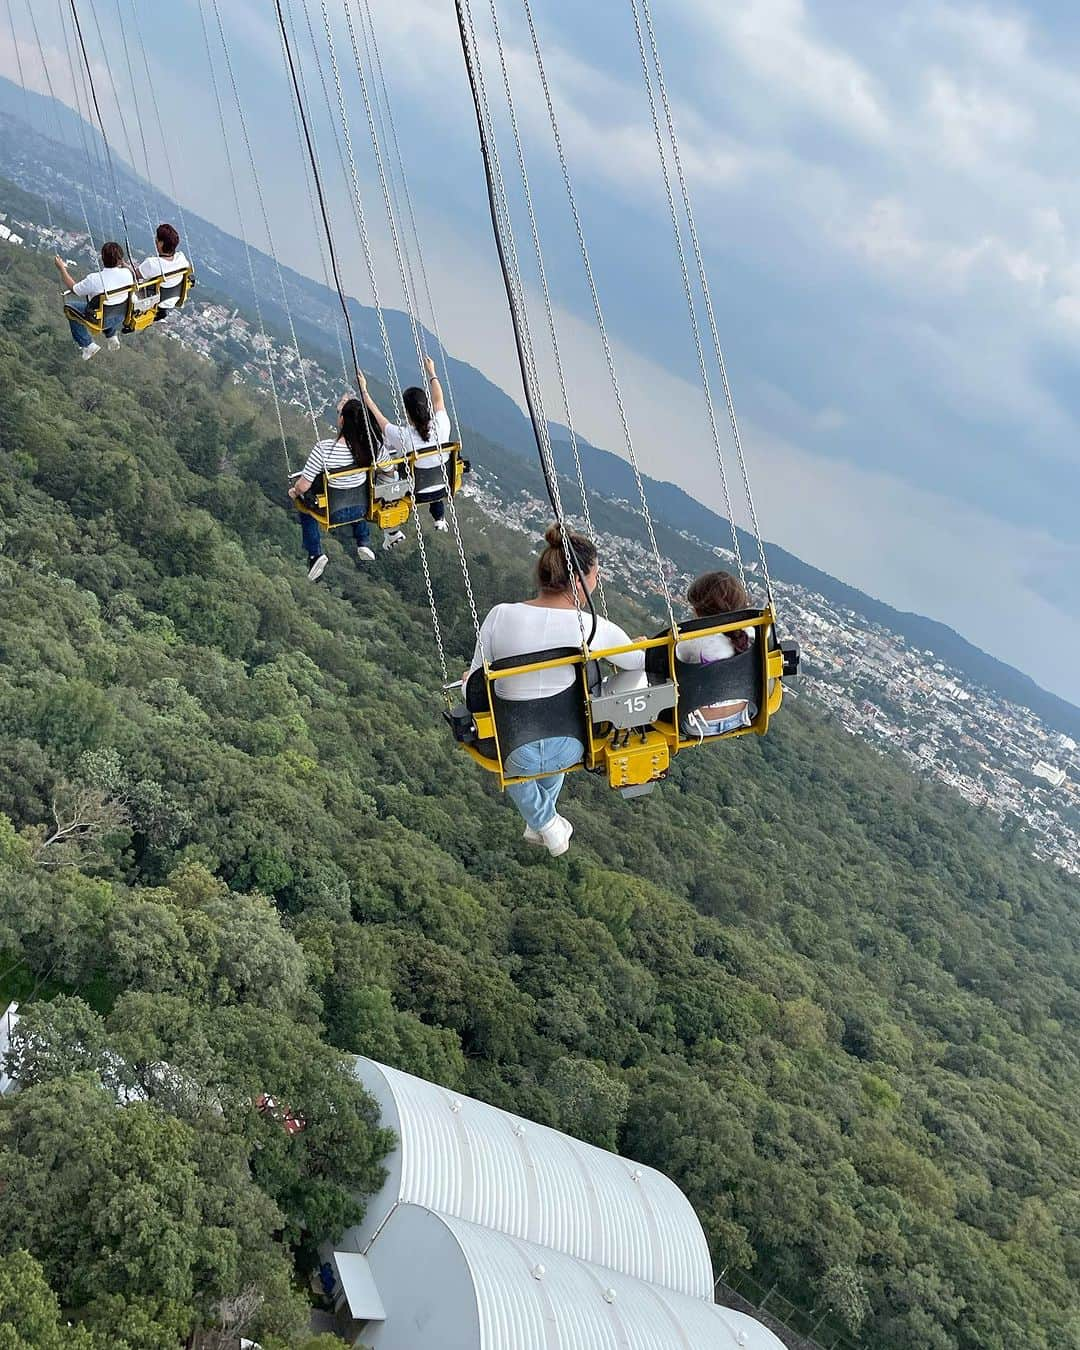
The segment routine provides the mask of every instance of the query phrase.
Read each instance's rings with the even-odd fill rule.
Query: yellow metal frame
[[[585,688],[586,740],[584,760],[567,771],[583,768],[607,773],[609,785],[616,788],[636,786],[665,777],[672,757],[682,751],[718,741],[736,738],[751,732],[763,736],[783,700],[783,651],[768,649],[767,636],[775,621],[770,607],[753,617],[696,629],[690,634],[669,633],[616,647],[512,667],[495,671],[485,662],[484,671],[488,708],[473,714],[478,740],[494,742],[496,757],[485,756],[476,746],[464,743],[463,748],[482,768],[497,775],[501,788],[543,776],[508,777],[504,772],[492,697],[492,685],[501,679],[559,668],[578,668],[586,662],[663,647],[668,651],[668,670],[677,695],[670,724],[655,721],[646,729],[624,733],[620,744],[612,730],[599,735],[592,714],[592,693]],[[754,644],[762,664],[762,687],[767,693],[750,726],[702,738],[687,737],[680,732],[681,715],[675,656],[677,642],[739,631],[748,627],[760,630],[761,637]]]
[[[162,277],[155,277],[142,280],[136,280],[128,292],[124,316],[121,322],[121,331],[128,334],[143,331],[156,321],[159,311],[159,301]],[[78,313],[66,301],[64,305],[64,316],[83,324],[91,334],[100,335],[104,328],[102,312],[106,305],[116,302],[111,298],[118,293],[112,292],[91,297],[91,303],[86,314]],[[190,290],[195,281],[193,269],[189,266],[181,275],[180,290],[175,305],[169,309],[179,309],[185,303]],[[138,294],[145,298],[148,291],[158,297],[153,304],[144,309],[136,309],[135,301]]]
[[[408,464],[411,473],[415,473],[415,461],[417,457],[434,453],[431,446],[394,459],[380,462],[371,469],[365,470],[368,474],[368,503],[366,519],[384,529],[395,529],[409,520],[413,507],[412,492],[392,502],[381,502],[376,495],[375,473],[381,473]],[[295,497],[294,503],[297,510],[314,518],[324,530],[331,531],[354,523],[350,521],[330,522],[329,493],[335,480],[355,475],[358,470],[352,467],[322,475],[324,486],[313,493],[314,503],[310,504]],[[456,495],[462,484],[464,472],[460,443],[455,442],[443,448],[451,454],[446,467],[452,495]]]

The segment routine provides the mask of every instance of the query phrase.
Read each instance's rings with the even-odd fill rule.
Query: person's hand
[[[364,373],[357,367],[356,374],[358,387],[361,393],[366,393],[367,387],[367,382]]]
[[[288,495],[290,499],[295,499],[298,494],[295,484],[288,489]]]
[[[62,257],[58,254],[56,254],[53,259],[54,263],[58,270],[63,271],[65,267],[65,263]]]
[[[429,379],[432,379],[436,377],[436,372],[434,360],[429,356],[424,356],[424,369]]]

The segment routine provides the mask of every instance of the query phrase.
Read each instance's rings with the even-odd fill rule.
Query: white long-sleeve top
[[[592,617],[583,612],[580,622],[576,609],[552,608],[524,602],[508,602],[494,606],[483,621],[470,672],[480,668],[485,654],[489,664],[500,659],[562,647],[581,648],[583,623],[587,637]],[[510,700],[522,700],[554,696],[567,688],[575,681],[572,667],[559,667],[498,680],[497,688],[500,696]],[[621,627],[599,615],[591,649],[597,651],[628,644],[631,640]],[[642,669],[646,656],[641,650],[607,658],[622,669]]]

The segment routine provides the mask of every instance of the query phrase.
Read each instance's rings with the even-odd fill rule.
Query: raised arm
[[[424,364],[430,387],[431,409],[434,414],[445,411],[445,402],[441,384],[436,374],[434,360],[429,357],[424,357]]]
[[[64,285],[68,290],[72,290],[75,286],[76,282],[71,276],[64,261],[59,255],[54,255],[54,264],[57,268]]]
[[[356,372],[358,387],[367,408],[375,419],[381,433],[384,433],[389,421],[375,403],[368,390],[366,378],[363,372],[358,368]]]

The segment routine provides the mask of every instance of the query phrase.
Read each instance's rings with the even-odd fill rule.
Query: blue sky
[[[1080,106],[1080,17],[1070,7],[917,0],[881,7],[858,0],[654,0],[656,21],[764,532],[802,556],[889,602],[939,618],[1056,691],[1080,702],[1080,448],[1078,444],[1080,325],[1080,154],[1074,133]],[[562,127],[642,463],[722,508],[641,79],[628,0],[546,0],[535,7]],[[471,110],[450,0],[372,0],[444,339],[518,397],[516,369],[488,225]],[[591,439],[618,452],[621,441],[517,0],[499,4],[579,426]],[[321,277],[270,6],[250,0],[221,0],[281,259]],[[224,228],[236,229],[193,0],[178,0],[152,55],[159,97],[171,125],[180,196]],[[361,156],[362,188],[376,238],[383,297],[400,303],[369,154]],[[339,172],[331,187],[353,293],[370,299]],[[266,245],[249,184],[242,185],[251,240]],[[160,29],[158,0],[136,0],[148,36]],[[354,74],[348,87],[355,142],[364,143]],[[57,71],[66,67],[56,29],[42,17]],[[96,0],[112,45],[117,4]],[[0,37],[0,71],[14,75],[10,37]],[[340,0],[333,0],[340,55],[348,56]],[[490,87],[499,77],[488,37],[482,47]],[[474,5],[482,35],[491,32],[486,5]],[[34,85],[35,49],[23,52]]]

